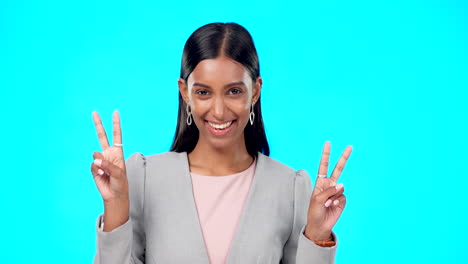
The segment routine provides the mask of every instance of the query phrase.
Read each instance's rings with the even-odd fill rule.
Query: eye
[[[232,88],[234,89],[230,89],[229,92],[231,94],[238,94],[242,93],[242,90],[238,88]]]
[[[208,95],[208,91],[204,90],[197,90],[195,93],[198,95],[205,96],[203,95]]]

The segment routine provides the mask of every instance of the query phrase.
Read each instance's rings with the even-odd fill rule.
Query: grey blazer
[[[141,153],[134,153],[126,162],[130,201],[130,217],[127,222],[110,232],[103,232],[99,227],[100,218],[97,225],[97,251],[93,262],[97,264],[162,263],[187,264],[208,264],[209,260],[200,226],[198,215],[194,199],[190,174],[187,153],[168,152],[144,157]],[[309,176],[304,170],[297,171],[259,152],[253,180],[226,260],[226,264],[242,264],[273,263],[294,264],[334,263],[336,247],[319,247],[303,235],[312,188]],[[332,234],[336,242],[336,235]]]

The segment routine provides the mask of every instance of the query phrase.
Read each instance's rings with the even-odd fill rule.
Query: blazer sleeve
[[[96,264],[140,264],[145,263],[145,235],[143,222],[145,171],[146,161],[144,156],[138,152],[130,156],[126,162],[126,169],[129,188],[130,210],[130,216],[128,221],[110,232],[104,232],[99,227],[99,223],[103,215],[99,216],[97,228],[97,251],[95,255],[94,262]]]
[[[336,250],[338,243],[336,235],[332,232],[336,245],[332,247],[322,247],[315,244],[304,235],[304,231],[307,220],[308,209],[312,192],[311,180],[308,174],[305,170],[296,171],[294,189],[294,219],[292,231],[290,236],[284,247],[283,254],[282,264],[333,264],[335,261]]]

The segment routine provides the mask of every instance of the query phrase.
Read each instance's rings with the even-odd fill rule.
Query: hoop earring
[[[250,123],[253,127],[255,115],[253,108],[253,103],[251,106],[251,110],[249,116]]]
[[[187,105],[186,109],[187,117],[186,122],[189,127],[192,123],[192,116],[190,106],[187,102]]]

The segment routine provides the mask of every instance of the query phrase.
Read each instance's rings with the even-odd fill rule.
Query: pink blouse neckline
[[[219,179],[235,177],[237,176],[244,175],[254,168],[256,164],[256,159],[254,159],[251,165],[246,169],[245,170],[238,173],[228,175],[218,176],[214,176],[199,174],[192,172],[190,172],[191,176],[200,177],[205,177],[211,179],[211,178],[215,179]]]
[[[191,173],[194,198],[201,228],[210,264],[225,264],[233,238],[237,228],[243,208],[245,204],[254,175],[256,164],[255,159],[250,166],[245,170],[241,172],[224,176],[207,176]]]

